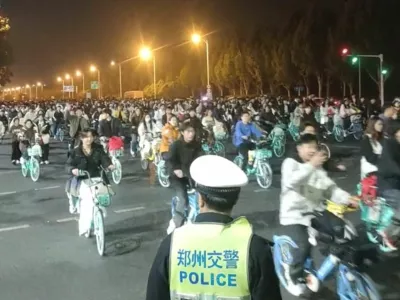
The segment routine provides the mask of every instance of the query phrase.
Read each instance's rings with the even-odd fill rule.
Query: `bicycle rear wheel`
[[[157,173],[159,182],[162,187],[166,187],[167,189],[170,185],[169,176],[167,173],[167,170],[164,161],[160,161],[157,168]]]
[[[32,157],[31,160],[31,165],[30,174],[32,181],[37,182],[40,176],[40,166],[38,160],[36,158]]]
[[[98,254],[103,257],[105,250],[105,242],[104,223],[104,219],[102,211],[96,206],[94,209],[94,231],[96,239],[96,243]]]
[[[116,158],[113,159],[113,164],[115,168],[112,173],[112,176],[114,183],[118,185],[121,181],[122,177],[122,167],[120,161]]]

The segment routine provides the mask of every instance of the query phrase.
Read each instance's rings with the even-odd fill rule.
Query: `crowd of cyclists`
[[[38,143],[42,150],[41,163],[48,164],[52,162],[49,143],[51,139],[62,139],[68,135],[68,173],[72,176],[67,185],[71,213],[77,212],[76,200],[91,189],[81,181],[87,179],[79,170],[85,170],[92,177],[101,177],[99,168],[112,171],[116,168],[102,147],[96,143],[96,137],[109,139],[116,137],[127,144],[131,155],[145,162],[152,151],[157,151],[162,159],[167,162],[170,182],[179,200],[167,231],[171,233],[186,222],[185,213],[188,201],[187,189],[194,184],[190,174],[190,166],[204,151],[204,145],[212,146],[218,139],[233,144],[243,159],[240,167],[247,174],[252,161],[248,153],[255,149],[257,140],[266,138],[277,128],[284,128],[296,142],[296,149],[287,152],[287,157],[282,165],[282,183],[280,216],[281,224],[300,246],[300,254],[293,255],[293,265],[288,274],[293,294],[301,294],[303,272],[302,268],[308,252],[307,229],[311,218],[302,217],[302,210],[313,210],[322,197],[330,197],[334,201],[357,205],[350,195],[338,188],[323,169],[345,171],[345,165],[332,163],[328,149],[322,149],[318,146],[332,134],[338,143],[351,134],[360,141],[361,165],[361,197],[379,193],[393,209],[393,217],[400,219],[400,208],[398,201],[400,194],[400,127],[397,121],[400,99],[395,99],[388,107],[383,107],[375,100],[358,99],[354,96],[342,100],[316,98],[312,96],[292,100],[263,96],[250,99],[217,99],[213,101],[188,99],[166,100],[118,100],[114,99],[84,100],[47,100],[22,102],[2,102],[0,112],[0,136],[11,136],[11,162],[16,165],[27,159],[27,148]],[[390,226],[379,231],[380,242],[392,251],[397,250],[395,237],[399,235],[399,226]],[[80,235],[90,234],[90,217],[81,217],[79,231]],[[320,193],[306,195],[299,190],[305,181]],[[310,197],[317,199],[310,205]],[[321,167],[321,172],[312,172]],[[379,191],[372,192],[372,186]]]

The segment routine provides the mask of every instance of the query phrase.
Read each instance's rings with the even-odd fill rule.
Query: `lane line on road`
[[[114,213],[118,213],[116,214],[128,212],[142,210],[146,208],[144,207],[136,207],[132,208],[129,208],[117,210],[114,211]]]
[[[51,187],[36,188],[35,187],[35,191],[46,190],[54,189],[59,188],[61,187],[59,186],[49,186]]]
[[[7,195],[15,194],[18,192],[16,191],[12,191],[8,192],[4,192],[0,193],[0,196]]]
[[[10,227],[0,228],[0,232],[4,232],[16,230],[21,229],[25,229],[30,227],[30,225],[29,224],[26,224],[17,226]]]
[[[70,217],[68,218],[67,218],[56,220],[57,223],[64,223],[73,221],[77,221],[79,219],[76,217]]]
[[[21,172],[18,170],[8,170],[6,171],[2,171],[1,170],[0,175],[5,175],[17,173]]]
[[[354,149],[358,149],[361,147],[358,145],[345,145],[333,144],[335,145],[332,145],[332,147],[337,148]]]
[[[256,193],[271,191],[268,189],[257,189],[253,191]]]

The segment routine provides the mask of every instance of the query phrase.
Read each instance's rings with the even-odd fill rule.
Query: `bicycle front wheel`
[[[40,176],[40,166],[38,160],[36,158],[32,157],[31,160],[31,165],[30,174],[32,181],[37,182]]]
[[[320,143],[320,149],[326,153],[328,158],[332,157],[331,156],[331,153],[329,147],[324,143]]]
[[[160,161],[159,165],[158,163],[157,171],[158,179],[161,186],[167,188],[170,186],[169,175],[167,174],[167,170],[165,164],[165,162]]]
[[[97,207],[95,207],[94,212],[94,231],[96,238],[96,242],[98,254],[103,257],[105,250],[105,240],[104,223],[104,219],[102,211]]]
[[[225,157],[225,147],[223,143],[219,141],[216,141],[214,145],[214,149],[213,149],[215,154],[222,157]]]
[[[64,131],[62,130],[60,130],[59,135],[59,139],[62,143],[64,139]]]
[[[333,130],[334,137],[337,142],[343,142],[344,140],[344,131],[342,126],[338,125],[336,125]]]
[[[120,161],[118,159],[114,158],[113,160],[113,164],[115,168],[112,173],[112,176],[114,183],[118,185],[121,181],[122,177],[122,167]]]
[[[271,186],[272,182],[272,179],[273,175],[272,170],[268,162],[263,161],[258,164],[256,172],[256,176],[257,182],[261,188],[267,189]]]
[[[281,139],[279,139],[273,142],[273,149],[275,156],[279,158],[283,156],[285,152],[285,145]]]

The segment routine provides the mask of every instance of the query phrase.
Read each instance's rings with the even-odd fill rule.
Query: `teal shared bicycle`
[[[300,135],[299,128],[296,126],[291,122],[290,122],[288,126],[288,131],[292,138],[295,142],[299,140],[300,139]]]
[[[272,182],[273,173],[268,160],[272,157],[272,151],[266,148],[268,142],[264,140],[262,141],[256,141],[252,140],[250,141],[256,145],[256,150],[249,151],[249,163],[246,172],[248,177],[255,176],[258,184],[262,189],[267,189],[271,186]],[[242,169],[244,157],[240,154],[234,158],[234,163]]]
[[[29,172],[32,181],[37,182],[40,176],[40,168],[39,159],[42,155],[42,152],[41,147],[38,143],[33,146],[28,148],[27,151],[29,158],[30,159],[24,159],[24,160],[21,164],[21,170],[23,177],[27,177]]]
[[[270,134],[269,133],[268,139],[271,143],[271,147],[275,156],[279,158],[283,156],[285,153],[286,147],[285,149],[286,139],[284,128],[287,127],[282,124],[277,124],[273,129]]]

